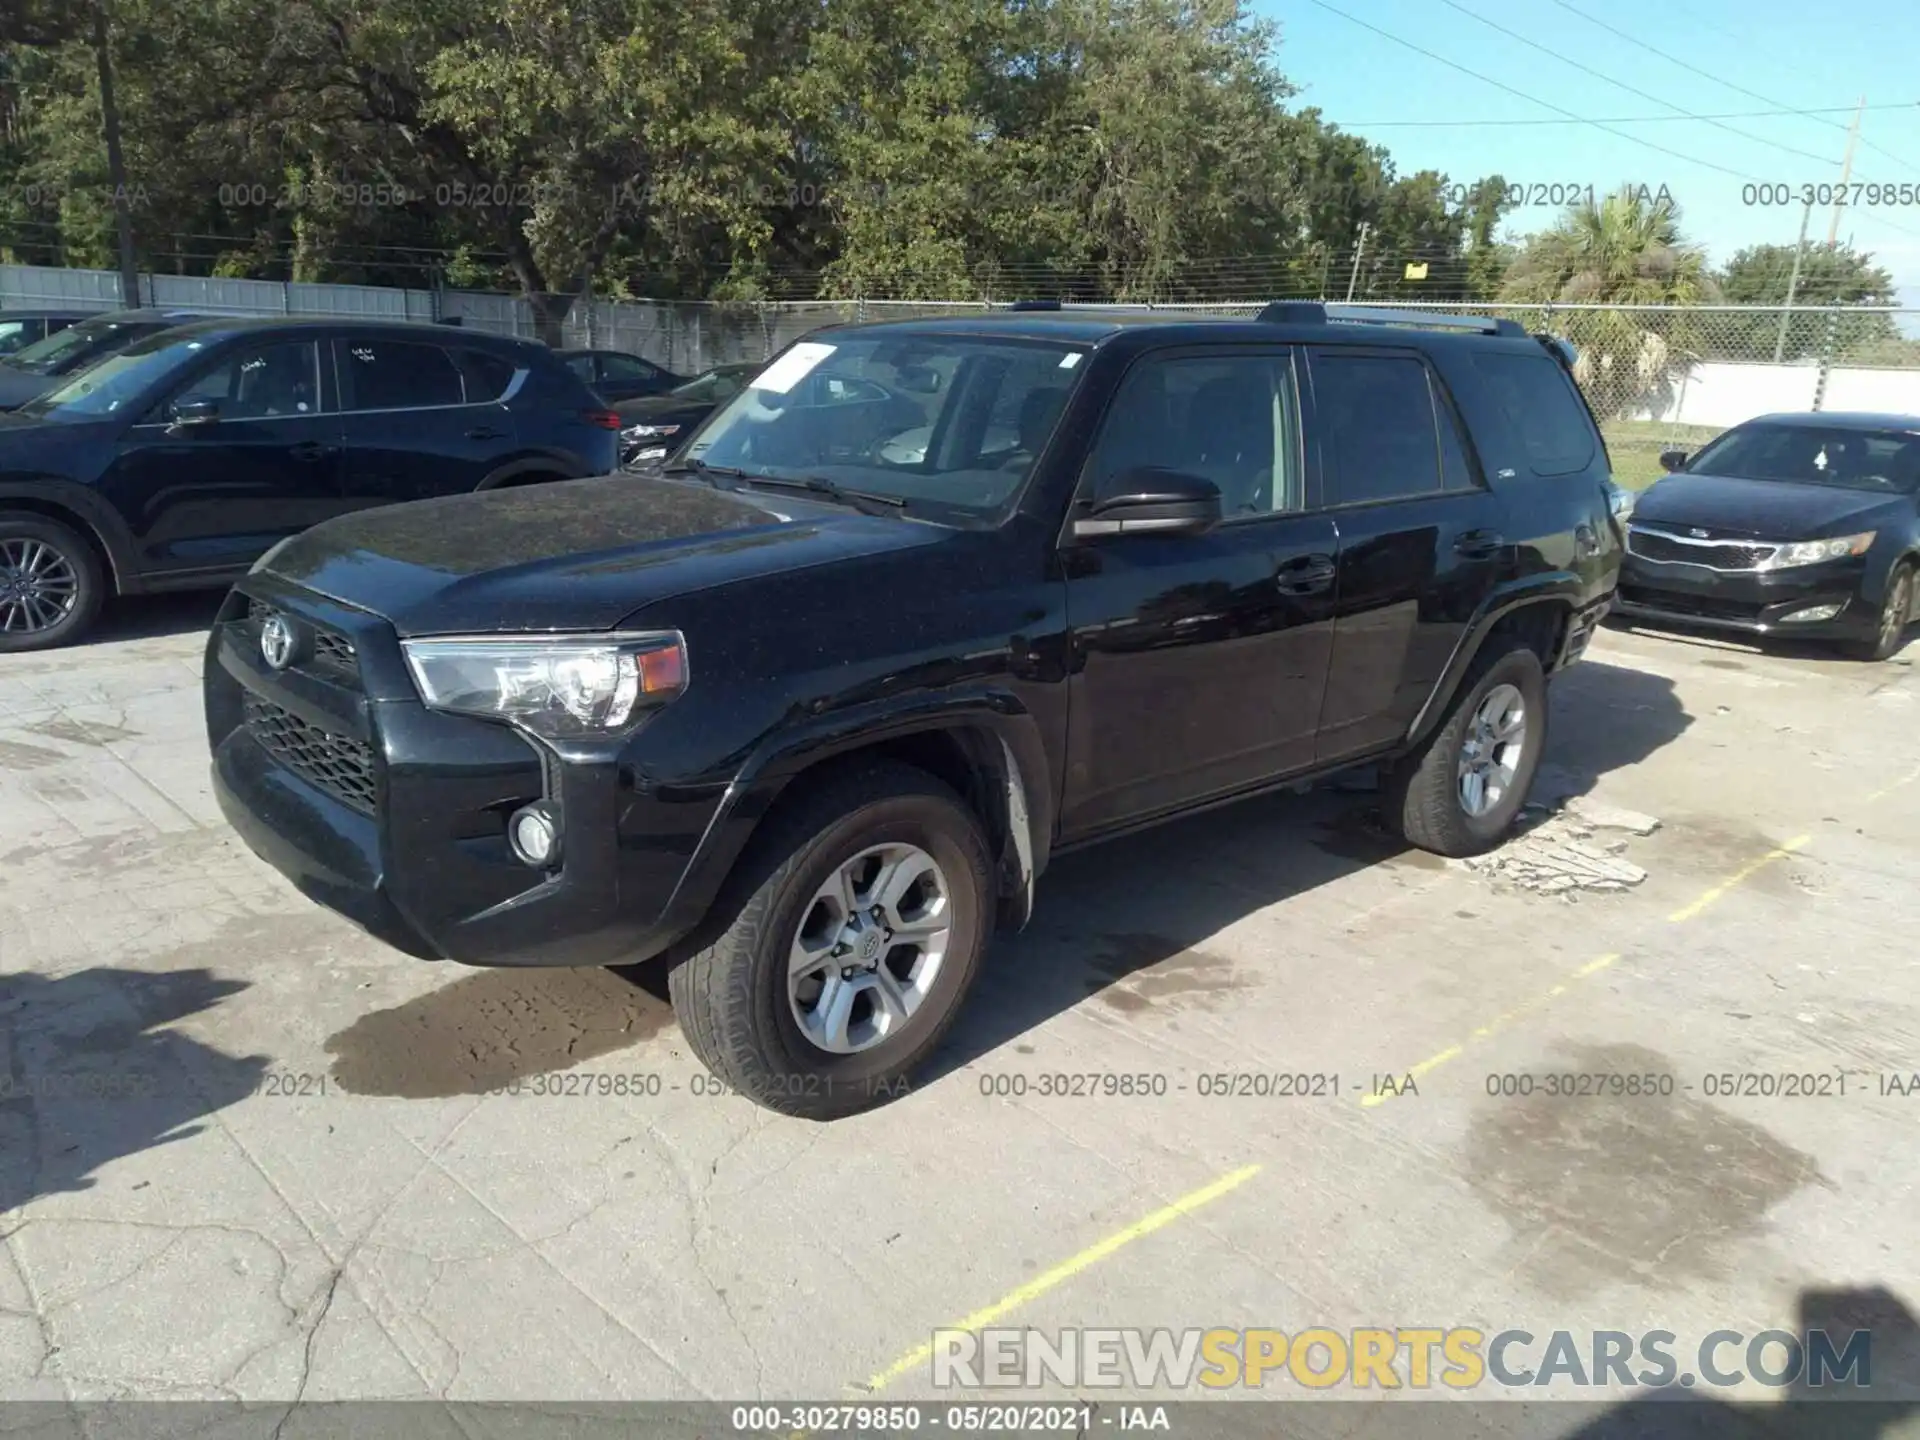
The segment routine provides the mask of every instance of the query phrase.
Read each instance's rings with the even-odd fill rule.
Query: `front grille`
[[[1622,586],[1618,594],[1626,603],[1675,614],[1697,616],[1702,618],[1757,622],[1763,607],[1760,603],[1726,600],[1678,592],[1642,590],[1636,587]]]
[[[1629,527],[1627,548],[1635,556],[1657,563],[1676,563],[1691,564],[1724,571],[1753,571],[1776,552],[1777,545],[1761,542],[1715,541],[1685,540],[1641,527]]]
[[[370,816],[376,813],[376,791],[373,749],[359,741],[318,728],[281,707],[250,694],[244,698],[244,717],[249,732],[265,751],[285,767],[354,810]]]
[[[353,643],[345,636],[306,622],[313,633],[313,647],[311,657],[297,668],[328,676],[357,686],[359,675],[357,656]],[[247,614],[247,629],[256,640],[267,618],[275,612],[271,607],[256,599],[249,598]]]

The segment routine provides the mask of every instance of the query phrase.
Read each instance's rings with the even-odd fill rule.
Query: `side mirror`
[[[219,403],[208,398],[194,398],[176,402],[170,409],[171,422],[174,429],[210,425],[219,419]]]
[[[1093,504],[1085,515],[1075,520],[1072,533],[1078,538],[1137,533],[1203,533],[1219,523],[1222,517],[1222,497],[1216,485],[1199,476],[1152,467],[1140,467],[1122,474],[1112,495]]]
[[[1687,462],[1689,455],[1687,451],[1679,449],[1670,449],[1660,452],[1659,461],[1663,469],[1670,473],[1682,469]]]

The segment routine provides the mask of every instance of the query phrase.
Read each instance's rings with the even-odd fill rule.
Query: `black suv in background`
[[[0,420],[0,653],[63,646],[84,634],[107,595],[226,585],[277,541],[320,521],[373,505],[607,473],[617,468],[618,418],[543,345],[419,324],[276,318],[215,320],[163,330],[97,361],[59,387]]]
[[[605,965],[667,955],[673,1000],[692,1049],[731,1086],[770,1107],[821,1119],[875,1104],[927,1055],[956,1013],[995,925],[1023,925],[1051,856],[1175,816],[1368,761],[1384,765],[1386,814],[1416,846],[1460,856],[1498,844],[1518,815],[1546,741],[1546,676],[1576,660],[1610,602],[1624,543],[1604,445],[1572,380],[1566,347],[1496,321],[1434,322],[1291,303],[1250,322],[1011,314],[821,330],[781,352],[658,472],[409,505],[328,522],[276,548],[234,589],[210,636],[203,685],[215,789],[233,826],[309,895],[413,953],[482,965]]]
[[[0,411],[14,410],[59,387],[62,380],[144,338],[177,325],[211,317],[193,311],[161,309],[132,309],[104,313],[59,329],[0,358]]]

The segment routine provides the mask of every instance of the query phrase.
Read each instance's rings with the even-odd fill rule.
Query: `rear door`
[[[373,333],[339,338],[332,345],[346,429],[346,491],[355,505],[370,506],[472,491],[515,454],[518,446],[515,422],[504,401],[516,379],[515,367],[507,360],[477,348]]]
[[[122,514],[133,519],[144,570],[178,575],[246,566],[280,539],[352,508],[344,493],[341,418],[323,381],[321,362],[325,341],[284,336],[242,340],[225,348],[122,434],[117,455],[99,485]],[[173,423],[173,407],[184,400],[212,401],[219,409],[214,420],[185,425]]]
[[[1326,511],[1339,535],[1331,665],[1316,751],[1321,764],[1380,748],[1402,738],[1444,670],[1479,603],[1512,568],[1514,548],[1501,527],[1502,507],[1490,492],[1450,394],[1420,351],[1382,346],[1323,346],[1309,348],[1311,410],[1307,428],[1321,455]]]

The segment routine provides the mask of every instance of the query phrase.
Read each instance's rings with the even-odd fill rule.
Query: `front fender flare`
[[[42,479],[0,481],[0,509],[11,499],[30,501],[57,508],[80,519],[104,547],[109,564],[109,578],[117,593],[128,593],[140,587],[140,573],[135,542],[125,522],[113,506],[92,489],[69,480],[46,478]]]

